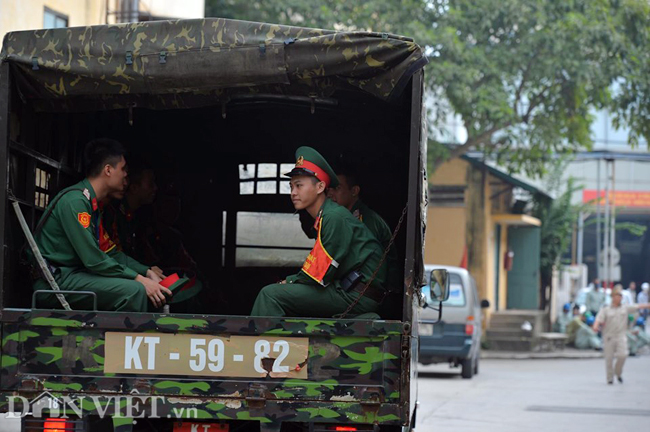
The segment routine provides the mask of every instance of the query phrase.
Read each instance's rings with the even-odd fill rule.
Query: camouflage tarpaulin
[[[75,98],[112,100],[115,108],[130,100],[142,100],[143,95],[152,95],[145,104],[175,107],[203,105],[206,99],[236,93],[260,92],[262,88],[272,88],[277,93],[317,96],[330,96],[336,89],[352,86],[383,100],[391,100],[399,94],[412,74],[426,64],[422,49],[408,38],[388,34],[361,32],[339,32],[221,19],[202,19],[152,22],[13,32],[6,35],[0,57],[11,64],[19,77],[22,97],[44,101],[61,101]]]

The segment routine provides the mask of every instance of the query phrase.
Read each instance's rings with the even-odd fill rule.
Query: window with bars
[[[275,163],[239,164],[240,195],[269,194],[290,194],[289,178],[282,175],[292,170],[296,166],[292,163],[283,163],[279,164]]]
[[[49,194],[51,174],[44,170],[40,168],[36,168],[35,173],[35,204],[37,207],[44,208],[48,206],[49,200]]]

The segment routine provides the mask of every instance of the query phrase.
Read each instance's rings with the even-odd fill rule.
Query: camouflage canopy
[[[52,108],[89,109],[99,101],[107,108],[120,108],[128,104],[164,108],[188,107],[208,104],[240,93],[266,93],[326,97],[341,88],[355,88],[388,102],[399,95],[413,73],[424,66],[427,61],[420,47],[409,38],[387,34],[363,32],[340,32],[222,19],[200,19],[150,22],[14,32],[7,34],[4,40],[0,60],[9,62],[18,79],[21,97],[32,100],[42,109]]]

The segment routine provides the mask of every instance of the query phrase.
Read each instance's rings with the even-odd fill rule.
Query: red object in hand
[[[163,287],[168,288],[178,281],[180,279],[177,273],[175,273],[171,275],[162,280],[160,283]]]

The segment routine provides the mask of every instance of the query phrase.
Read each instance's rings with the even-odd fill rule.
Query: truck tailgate
[[[363,422],[400,422],[400,398],[403,324],[397,321],[338,320],[185,315],[131,314],[122,313],[4,310],[2,329],[2,374],[0,381],[3,398],[0,410],[6,411],[6,396],[15,392],[29,399],[45,391],[65,394],[159,396],[168,402],[199,407],[205,418],[224,418],[245,419],[256,414],[290,410],[309,419]]]

